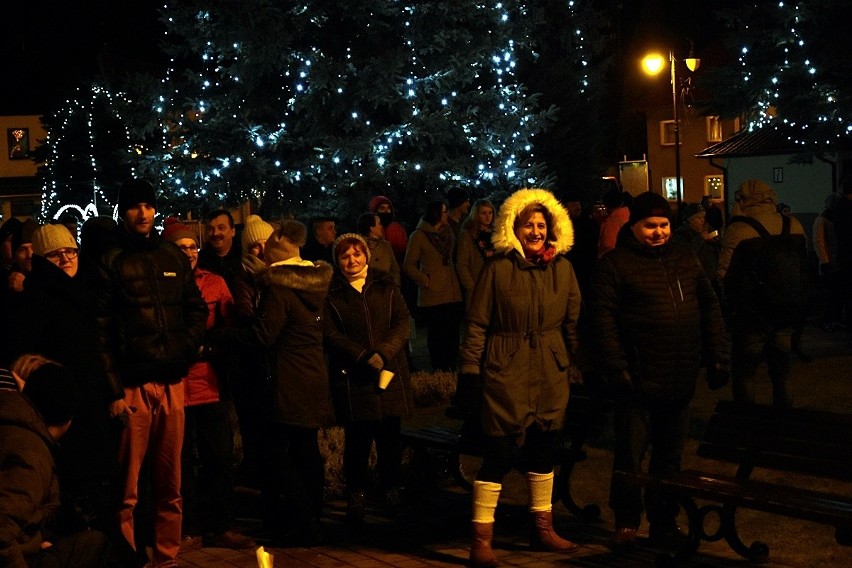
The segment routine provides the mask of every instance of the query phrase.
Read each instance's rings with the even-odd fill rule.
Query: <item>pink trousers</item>
[[[184,392],[182,383],[171,385],[151,382],[138,387],[125,388],[125,401],[131,409],[128,425],[121,434],[118,455],[122,487],[122,497],[118,515],[121,533],[130,545],[136,550],[133,513],[138,501],[141,466],[145,457],[149,455],[152,508],[154,512],[154,537],[152,566],[161,567],[175,566],[181,542],[182,502],[180,493],[181,481],[181,454],[184,431]]]

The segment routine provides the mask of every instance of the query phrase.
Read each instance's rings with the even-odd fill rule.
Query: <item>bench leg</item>
[[[562,452],[561,462],[554,486],[555,489],[553,499],[561,501],[568,511],[582,520],[586,522],[595,522],[601,519],[601,510],[599,506],[595,504],[588,504],[582,507],[574,500],[571,489],[571,478],[574,467],[577,463],[585,458],[585,453],[579,448],[575,448],[573,443],[570,448]]]
[[[723,535],[730,548],[743,557],[755,562],[760,562],[765,560],[769,554],[769,549],[768,545],[760,541],[755,541],[749,546],[745,545],[739,536],[736,526],[736,505],[724,504],[721,508],[721,520]]]
[[[659,568],[669,568],[681,565],[689,560],[695,553],[698,549],[702,539],[708,539],[703,527],[706,514],[704,510],[697,507],[693,499],[686,497],[681,497],[679,501],[687,516],[688,520],[688,532],[683,546],[672,554],[662,554],[656,558],[656,566]]]

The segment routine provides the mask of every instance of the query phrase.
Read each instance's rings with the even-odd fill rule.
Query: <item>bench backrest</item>
[[[724,401],[720,401],[710,419],[698,449],[698,456],[739,464],[746,470],[753,467],[809,474],[843,480],[852,480],[852,415],[807,409],[787,408]]]

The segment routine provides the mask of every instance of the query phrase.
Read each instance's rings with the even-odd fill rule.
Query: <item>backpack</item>
[[[782,232],[772,236],[761,223],[752,217],[734,216],[730,222],[745,222],[756,230],[760,236],[741,241],[734,251],[724,283],[727,301],[737,307],[739,313],[756,313],[775,323],[794,323],[799,319],[808,302],[808,280],[805,236],[790,234],[790,218],[782,215]]]

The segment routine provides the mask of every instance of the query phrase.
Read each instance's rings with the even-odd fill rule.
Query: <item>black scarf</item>
[[[452,232],[448,226],[446,226],[439,231],[433,232],[423,231],[434,248],[442,255],[443,265],[446,266],[450,264],[451,254]]]

